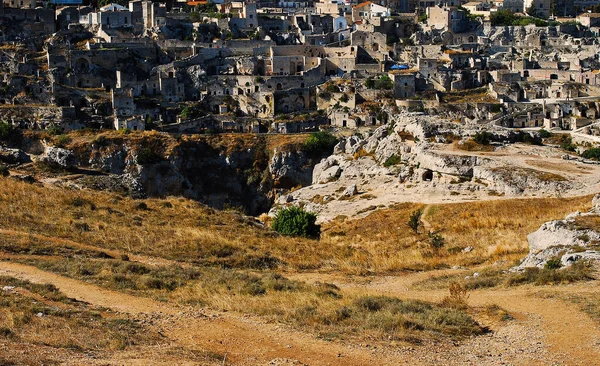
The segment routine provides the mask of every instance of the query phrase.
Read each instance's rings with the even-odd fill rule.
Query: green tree
[[[534,17],[537,15],[537,10],[533,1],[532,3],[526,10],[526,12],[529,16]]]
[[[329,132],[325,131],[321,131],[319,132],[311,133],[308,139],[304,142],[303,146],[303,150],[310,156],[314,158],[320,157],[324,155],[328,155],[332,153],[334,147],[337,143],[338,139]]]
[[[517,19],[513,12],[507,9],[504,9],[491,13],[489,18],[492,26],[508,26],[512,25]]]
[[[423,212],[421,208],[417,210],[412,212],[409,217],[408,226],[417,234],[418,234],[418,230],[421,224],[420,220]]]
[[[320,234],[320,225],[316,224],[317,216],[313,213],[308,212],[298,207],[292,206],[278,211],[272,224],[272,229],[283,235],[290,236],[295,236],[311,238],[319,238]]]
[[[436,251],[440,249],[444,246],[445,242],[445,240],[442,235],[438,232],[431,232],[431,230],[428,234],[429,240],[429,245]]]

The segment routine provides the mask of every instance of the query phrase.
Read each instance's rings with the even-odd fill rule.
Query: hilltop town
[[[600,358],[600,39],[600,0],[316,0],[298,1],[166,0],[1,0],[0,19],[0,364],[280,365],[595,365]]]
[[[3,81],[0,99],[3,120],[22,128],[74,130],[80,129],[155,130],[180,133],[233,132],[297,133],[317,130],[322,126],[353,128],[386,124],[399,109],[443,116],[464,123],[486,124],[511,128],[539,127],[572,131],[586,135],[596,135],[595,121],[598,117],[598,33],[600,17],[590,2],[516,1],[479,2],[393,1],[355,3],[351,1],[297,2],[178,1],[168,2],[132,1],[121,4],[84,4],[76,0],[55,0],[38,4],[35,0],[21,1],[3,1],[1,58]]]

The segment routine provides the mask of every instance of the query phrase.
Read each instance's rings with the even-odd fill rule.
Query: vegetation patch
[[[68,298],[53,286],[48,284],[35,284],[2,275],[0,279],[0,288],[6,288],[0,297],[0,337],[11,341],[28,343],[30,347],[43,346],[58,349],[67,349],[78,352],[85,352],[112,351],[125,349],[134,344],[156,342],[158,338],[156,334],[143,328],[132,321],[115,315],[107,316],[102,312],[88,310],[84,304]],[[6,290],[11,288],[15,290]]]
[[[290,236],[297,236],[311,238],[318,238],[320,235],[320,226],[316,224],[317,216],[313,213],[307,212],[300,208],[293,206],[285,208],[279,211],[276,215],[272,223],[272,229],[283,235]]]

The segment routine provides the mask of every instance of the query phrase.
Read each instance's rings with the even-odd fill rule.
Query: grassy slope
[[[113,194],[87,191],[69,191],[27,184],[0,177],[0,229],[19,231],[0,235],[0,249],[11,259],[117,290],[179,303],[206,305],[216,308],[260,315],[300,327],[325,337],[364,337],[381,340],[390,337],[400,340],[478,334],[481,330],[464,311],[453,307],[387,298],[375,298],[359,293],[346,293],[331,285],[288,281],[274,271],[313,269],[321,271],[339,271],[354,274],[394,272],[409,269],[424,269],[457,264],[472,264],[501,259],[515,259],[526,251],[525,235],[534,230],[543,222],[589,206],[590,198],[521,200],[425,206],[424,221],[431,230],[440,230],[446,241],[446,247],[436,251],[430,250],[425,229],[416,235],[407,227],[408,215],[422,205],[404,204],[376,212],[361,220],[340,220],[327,224],[321,241],[280,237],[236,212],[220,212],[185,199],[151,199],[136,201]],[[131,262],[124,258],[103,253],[111,249],[126,253],[137,253],[174,260],[172,265],[155,265]],[[51,238],[66,238],[99,248],[83,248]],[[454,250],[468,245],[475,247],[469,254]],[[46,235],[49,240],[33,236],[28,233]]]
[[[444,248],[434,253],[430,248],[425,230],[418,234],[413,233],[407,225],[409,214],[421,206],[414,204],[403,204],[373,213],[365,218],[356,220],[336,220],[324,226],[323,238],[319,241],[282,237],[262,228],[253,221],[235,212],[220,212],[186,199],[150,199],[139,201],[100,192],[62,190],[30,185],[8,179],[1,179],[0,202],[0,228],[22,231],[69,239],[107,249],[117,249],[187,262],[222,265],[228,267],[257,269],[277,267],[300,270],[342,271],[348,273],[388,272],[425,269],[443,266],[476,264],[503,259],[511,261],[517,259],[527,252],[526,234],[536,230],[545,221],[562,217],[576,210],[584,210],[590,207],[590,197],[554,199],[501,200],[484,202],[431,205],[426,208],[424,220],[431,226],[427,229],[439,231],[446,240]],[[459,250],[468,246],[475,247],[471,253],[463,253]]]

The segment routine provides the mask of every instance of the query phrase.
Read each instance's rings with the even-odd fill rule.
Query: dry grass
[[[418,282],[412,286],[416,289],[442,289],[447,287],[453,283],[459,283],[467,290],[472,290],[499,287],[506,287],[524,285],[553,285],[566,284],[584,281],[590,281],[596,279],[592,265],[583,261],[574,264],[567,268],[558,269],[542,268],[528,268],[521,272],[509,272],[498,267],[489,267],[478,270],[478,275],[465,277],[464,273],[440,276],[428,279]]]
[[[480,144],[476,142],[472,139],[468,139],[470,140],[465,141],[461,144],[460,145],[458,140],[454,144],[455,149],[467,151],[491,152],[495,150],[495,147],[491,145],[486,145]]]
[[[251,219],[232,211],[217,211],[187,199],[174,198],[137,201],[114,194],[85,191],[70,191],[36,186],[1,177],[0,204],[0,228],[68,239],[106,249],[113,249],[195,263],[247,269],[286,268],[297,270],[341,271],[352,274],[381,273],[407,270],[421,270],[456,265],[471,265],[500,259],[515,260],[527,252],[526,235],[535,230],[545,221],[563,217],[572,211],[589,209],[591,197],[513,200],[435,205],[428,206],[423,217],[433,231],[439,230],[446,242],[445,247],[435,253],[430,250],[426,233],[415,234],[406,226],[411,212],[422,206],[418,204],[403,204],[375,212],[365,218],[354,220],[337,219],[323,226],[323,235],[320,241],[297,238],[281,237]],[[460,249],[473,245],[474,251],[463,254]]]
[[[346,259],[338,258],[338,268],[351,273],[380,272],[391,272],[403,270],[422,270],[459,265],[467,266],[500,260],[514,261],[525,255],[528,250],[526,235],[536,230],[543,222],[563,217],[569,213],[577,210],[584,211],[591,207],[591,196],[573,198],[559,198],[498,200],[481,202],[429,205],[425,209],[423,219],[428,225],[427,229],[440,232],[446,243],[443,249],[434,254],[429,248],[426,232],[415,234],[407,225],[411,213],[424,205],[408,203],[397,205],[392,208],[378,211],[362,219],[354,220],[336,220],[325,225],[321,241],[346,248],[351,254]],[[465,254],[461,250],[469,245],[475,249]]]
[[[444,303],[440,305],[412,300],[404,300],[388,297],[375,297],[358,293],[345,294],[334,285],[319,283],[310,285],[303,282],[289,280],[276,273],[255,272],[208,267],[156,266],[110,258],[101,258],[91,250],[71,258],[66,251],[63,256],[30,256],[11,259],[49,271],[134,295],[151,296],[162,301],[169,301],[192,306],[200,305],[222,310],[259,315],[269,320],[286,323],[326,338],[342,338],[358,340],[369,339],[373,341],[440,339],[447,336],[458,337],[480,334],[484,331],[467,313],[465,308]]]
[[[563,176],[558,174],[532,169],[528,168],[512,167],[501,167],[492,169],[493,172],[502,175],[506,181],[511,182],[515,182],[515,178],[520,177],[530,177],[538,180],[542,182],[564,182],[568,180]]]
[[[159,336],[125,318],[105,311],[92,311],[84,304],[67,298],[52,285],[40,285],[7,277],[0,277],[0,289],[7,285],[15,288],[10,290],[0,290],[0,341],[18,342],[27,344],[34,350],[38,347],[57,349],[65,349],[79,353],[88,353],[110,352],[127,348],[134,344],[148,344],[157,342]],[[8,347],[0,358],[0,362],[18,359],[19,352],[10,352],[14,347]]]

